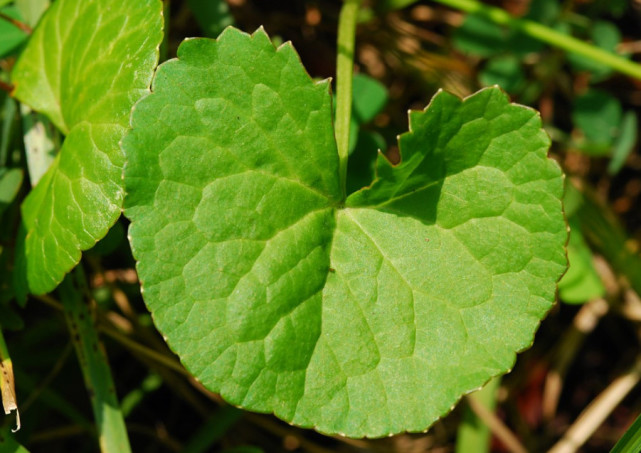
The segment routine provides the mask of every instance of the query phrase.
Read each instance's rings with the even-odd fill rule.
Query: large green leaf
[[[47,115],[67,137],[59,155],[23,204],[23,214],[28,233],[26,242],[27,274],[30,290],[36,294],[52,290],[79,260],[82,251],[93,246],[119,217],[124,196],[121,177],[124,155],[118,144],[127,128],[130,111],[134,103],[147,92],[158,57],[158,47],[162,37],[162,3],[157,0],[139,0],[115,3],[110,0],[77,1],[73,0],[57,0],[43,17],[16,65],[12,75],[16,88],[14,96],[34,109]]]
[[[410,114],[411,132],[400,137],[403,162],[395,167],[379,156],[376,181],[370,186],[341,201],[328,81],[314,83],[304,71],[294,50],[287,44],[275,50],[262,29],[250,36],[228,28],[218,40],[188,39],[179,47],[178,58],[159,67],[152,94],[138,103],[132,115],[132,131],[124,138],[126,199],[125,214],[133,221],[129,231],[146,300],[157,326],[190,371],[209,388],[237,406],[275,414],[294,424],[355,437],[423,430],[452,407],[459,397],[513,366],[516,352],[529,346],[538,323],[554,301],[555,283],[567,265],[564,250],[567,233],[561,208],[562,178],[558,166],[546,157],[549,141],[534,110],[510,104],[502,91],[489,88],[463,101],[441,91],[425,111]]]

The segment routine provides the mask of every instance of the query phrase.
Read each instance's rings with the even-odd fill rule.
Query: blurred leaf
[[[8,426],[2,426],[0,429],[0,453],[29,453],[29,451],[15,440],[14,435],[11,431],[11,428]]]
[[[50,5],[50,0],[15,0],[14,4],[21,14],[27,24],[32,27],[35,27],[44,13]]]
[[[359,124],[364,124],[370,122],[385,106],[387,102],[388,96],[387,88],[378,81],[364,74],[355,74],[353,78],[353,113],[355,118]]]
[[[455,31],[452,41],[457,48],[466,53],[482,57],[490,57],[506,52],[510,52],[520,56],[541,51],[545,46],[542,42],[518,30],[496,24],[482,12],[467,14],[462,26]],[[533,0],[530,5],[530,9],[522,18],[553,26],[559,14],[559,8],[555,0]]]
[[[493,57],[489,60],[479,75],[479,80],[483,86],[487,86],[498,85],[506,91],[510,93],[515,93],[525,84],[525,76],[519,59],[512,55]]]
[[[559,17],[561,10],[560,3],[556,0],[535,0],[530,3],[530,7],[529,11],[525,17],[528,19],[547,25],[551,25],[555,24]]]
[[[616,272],[626,277],[630,285],[637,293],[641,294],[641,257],[636,250],[631,248],[627,233],[621,226],[618,219],[609,206],[599,202],[591,190],[585,188],[581,192],[569,183],[566,190],[578,192],[581,198],[581,202],[575,212],[576,218],[580,223],[583,235],[595,251],[604,256]]]
[[[616,53],[616,49],[622,38],[619,29],[615,24],[605,21],[595,21],[589,28],[589,36],[594,45],[609,52]],[[593,76],[593,81],[598,81],[607,77],[612,73],[612,69],[589,58],[574,54],[569,52],[568,60],[573,67],[578,70],[591,72]]]
[[[486,453],[490,451],[491,432],[486,423],[477,416],[468,403],[464,409],[462,422],[459,425],[456,441],[456,453]],[[483,388],[468,395],[468,398],[475,399],[477,403],[483,406],[490,412],[494,412],[497,401],[497,392],[501,383],[501,377],[495,377],[483,386]]]
[[[8,169],[6,168],[0,168],[0,218],[4,211],[15,198],[22,184],[23,178],[23,170],[19,168]]]
[[[9,54],[25,41],[28,36],[26,33],[8,21],[0,18],[0,57],[3,57]],[[0,12],[10,17],[21,21],[22,18],[18,10],[13,6],[7,6],[0,9]]]
[[[559,295],[564,302],[572,304],[580,304],[601,296],[605,295],[605,288],[593,264],[593,257],[590,249],[584,239],[579,225],[577,221],[571,222],[571,231],[568,246],[568,253],[569,267],[566,273],[559,283]]]
[[[633,3],[629,0],[610,0],[606,1],[590,1],[584,6],[586,14],[595,17],[605,15],[610,15],[617,18],[622,16],[630,6]]]
[[[502,52],[506,49],[506,43],[509,33],[507,29],[498,25],[481,15],[477,14],[467,14],[462,26],[455,30],[452,40],[455,47],[461,51],[468,54],[484,57],[488,57],[496,55]]]
[[[234,24],[234,19],[230,12],[227,2],[223,0],[188,0],[188,4],[192,11],[195,18],[206,37],[216,38],[222,31],[226,27]]]
[[[611,160],[608,167],[608,171],[612,176],[618,173],[625,163],[626,159],[633,150],[637,142],[638,121],[636,113],[630,109],[624,116],[619,129],[619,133],[614,143]]]
[[[603,147],[603,151],[598,154],[603,154],[609,152],[609,147],[612,143],[616,135],[622,119],[622,108],[619,100],[607,92],[595,89],[590,89],[589,91],[575,100],[572,113],[572,118],[575,124],[583,133],[586,140],[592,144]],[[587,147],[582,148],[588,152],[596,153]]]
[[[11,139],[15,122],[17,108],[16,107],[17,104],[11,97],[7,96],[4,100],[2,110],[2,123],[0,141],[0,168],[7,165],[8,156],[11,143]]]

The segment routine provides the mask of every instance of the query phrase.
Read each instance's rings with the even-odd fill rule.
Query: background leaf
[[[123,193],[121,174],[124,157],[118,144],[128,125],[129,112],[134,102],[147,92],[158,54],[158,46],[162,38],[161,2],[154,0],[138,0],[115,5],[109,0],[86,2],[61,0],[54,3],[42,19],[12,73],[16,98],[47,116],[67,136],[61,151],[48,171],[23,203],[23,217],[28,231],[26,240],[27,274],[30,290],[35,293],[44,293],[53,289],[79,260],[81,251],[90,248],[103,236],[120,215]],[[96,77],[95,74],[110,74],[110,77]]]
[[[555,284],[567,264],[563,248],[567,234],[561,209],[562,179],[558,166],[546,157],[549,141],[534,110],[510,104],[500,89],[487,89],[463,101],[446,93],[437,94],[427,110],[410,114],[411,131],[399,140],[404,161],[395,168],[380,155],[375,184],[350,196],[342,209],[327,82],[312,83],[290,45],[276,51],[262,29],[251,36],[228,28],[217,41],[199,39],[182,42],[176,60],[160,65],[151,94],[136,105],[131,130],[122,143],[128,158],[125,172],[130,236],[146,301],[157,326],[186,366],[201,382],[233,404],[261,412],[273,412],[290,423],[354,437],[376,437],[407,430],[422,431],[451,408],[460,396],[513,366],[516,352],[530,345],[536,327],[554,301]]]

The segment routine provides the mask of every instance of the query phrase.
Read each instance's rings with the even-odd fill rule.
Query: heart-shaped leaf
[[[562,175],[557,165],[546,157],[549,141],[534,110],[511,104],[499,89],[486,89],[464,100],[440,91],[425,111],[410,113],[410,132],[400,137],[401,164],[393,166],[381,155],[378,160],[377,178],[371,186],[341,200],[336,147],[332,130],[329,83],[311,81],[289,43],[276,50],[262,29],[251,36],[229,28],[217,40],[197,39],[182,43],[177,59],[159,66],[151,94],[138,103],[132,115],[133,130],[124,138],[126,199],[124,212],[131,219],[130,236],[146,301],[158,327],[189,370],[206,386],[237,406],[275,414],[291,423],[355,437],[424,430],[452,407],[462,394],[477,388],[493,376],[511,369],[516,352],[530,346],[535,329],[555,299],[555,284],[567,265],[564,250],[567,233],[561,207]]]
[[[157,0],[135,0],[123,2],[108,0],[79,1],[75,0],[58,0],[46,12],[17,63],[12,74],[16,98],[38,111],[47,115],[67,137],[58,156],[23,204],[22,211],[28,233],[26,238],[27,276],[30,290],[34,293],[45,293],[55,288],[69,270],[78,263],[82,251],[91,247],[104,236],[120,215],[123,198],[122,168],[125,158],[118,144],[127,129],[130,111],[134,103],[149,91],[149,86],[158,57],[158,47],[162,37],[162,3]]]

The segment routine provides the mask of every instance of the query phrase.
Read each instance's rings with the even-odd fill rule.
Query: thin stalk
[[[339,16],[337,61],[336,104],[336,110],[335,129],[339,160],[339,176],[343,198],[346,194],[346,182],[350,124],[352,109],[353,64],[354,58],[355,38],[357,15],[362,0],[345,0]]]
[[[86,286],[86,282],[83,271],[79,266],[73,273],[67,276],[60,286],[60,295],[65,316],[90,398],[93,410],[101,451],[105,453],[127,453],[131,451],[128,437],[124,421],[116,395],[115,388],[107,358],[97,333],[90,307],[83,299],[82,295]]]
[[[28,25],[16,19],[11,17],[6,14],[0,12],[0,19],[6,21],[10,23],[25,33],[30,35],[33,31],[31,27]]]
[[[498,24],[509,26],[545,43],[572,53],[583,56],[631,77],[641,80],[641,65],[582,41],[570,36],[561,33],[544,25],[529,20],[517,18],[502,9],[485,5],[474,0],[435,0],[436,2],[470,13],[477,13]]]

